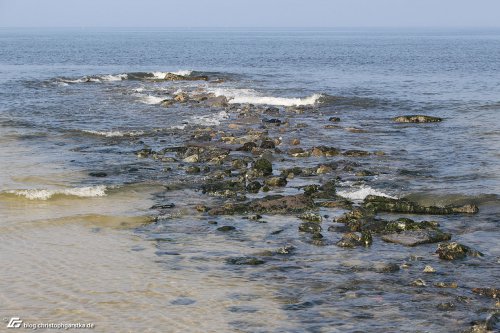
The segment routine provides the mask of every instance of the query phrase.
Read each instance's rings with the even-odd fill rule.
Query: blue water
[[[220,109],[188,106],[162,107],[158,102],[180,89],[191,93],[220,91],[247,98],[270,97],[284,111],[279,101],[299,98],[303,101],[317,94],[323,96],[309,105],[315,110],[297,115],[287,115],[296,123],[303,122],[309,126],[289,135],[299,136],[304,147],[320,145],[385,152],[385,157],[361,162],[361,167],[378,172],[376,177],[360,180],[351,175],[342,175],[341,190],[350,193],[369,188],[394,196],[411,195],[427,203],[447,204],[469,200],[487,204],[476,217],[454,217],[439,221],[490,256],[483,262],[474,262],[461,269],[443,265],[442,270],[467,282],[477,278],[476,271],[481,273],[480,287],[498,283],[500,250],[498,246],[498,198],[500,187],[500,29],[115,29],[0,29],[0,131],[6,143],[29,147],[50,162],[54,161],[81,172],[106,171],[109,177],[77,179],[71,186],[120,186],[154,180],[160,183],[189,181],[182,172],[164,173],[164,166],[150,160],[138,160],[134,152],[146,145],[154,149],[183,144],[198,126],[206,124],[222,128],[236,118],[235,109],[224,115]],[[388,278],[372,273],[365,275],[338,263],[330,264],[329,248],[312,251],[322,260],[315,261],[307,255],[296,260],[297,271],[282,266],[277,274],[262,269],[252,273],[230,272],[251,279],[271,279],[280,297],[299,300],[296,307],[286,308],[297,331],[326,332],[328,325],[341,326],[358,319],[361,331],[413,331],[452,331],[464,328],[465,322],[481,317],[480,303],[476,302],[473,309],[461,303],[443,320],[441,311],[436,313],[431,290],[424,294],[409,289],[407,281],[419,277],[418,271]],[[208,75],[210,81],[163,82],[144,77],[147,73],[192,71],[191,75]],[[407,114],[425,114],[444,118],[443,122],[435,124],[394,124],[392,117]],[[429,256],[433,247],[391,255],[395,249],[386,245],[376,248],[381,259],[401,261],[415,252]],[[360,301],[344,298],[353,278],[361,286]],[[371,308],[369,299],[389,294],[383,310]],[[4,168],[13,161],[25,158],[22,154],[5,154],[0,161]],[[460,291],[443,293],[443,299],[451,301],[470,286],[463,282]],[[345,313],[335,322],[332,308],[349,312],[362,312],[354,319]],[[338,129],[324,129],[330,116],[341,117]],[[354,259],[369,262],[379,259],[376,255],[361,253]],[[5,176],[2,191],[20,189]],[[386,311],[396,327],[377,317],[376,311]],[[204,235],[186,232],[194,245]],[[235,328],[252,330],[252,323],[236,324]],[[195,222],[179,219],[168,228]],[[182,252],[184,243],[174,243],[174,249]],[[146,237],[154,237],[157,231],[146,229]],[[22,175],[24,170],[18,169],[11,177]],[[355,331],[356,327],[346,326],[345,331]],[[127,74],[126,79],[118,79],[118,74]],[[257,248],[265,245],[257,242],[251,245]],[[341,280],[345,287],[332,285]],[[141,73],[139,78],[132,78],[132,73]],[[297,245],[301,251],[309,245]],[[465,315],[475,310],[476,316]],[[229,249],[233,240],[226,240]]]

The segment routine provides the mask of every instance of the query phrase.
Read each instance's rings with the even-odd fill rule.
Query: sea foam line
[[[24,197],[29,200],[47,200],[51,198],[56,195],[72,196],[81,197],[99,197],[106,196],[107,187],[103,185],[97,185],[99,186],[83,187],[79,188],[57,189],[36,189],[14,190],[7,191],[6,193],[15,194],[15,195]]]
[[[295,97],[283,97],[263,96],[253,89],[241,89],[219,88],[214,89],[209,89],[209,91],[217,96],[224,96],[229,99],[229,103],[236,104],[243,104],[247,103],[252,104],[261,104],[277,106],[304,106],[317,104],[316,103],[324,96],[320,94],[314,94],[310,96],[302,98]]]
[[[379,196],[396,199],[396,197],[392,196],[370,187],[371,186],[364,185],[358,188],[351,188],[347,190],[338,190],[337,193],[338,195],[347,199],[358,201],[361,201],[365,199],[368,195],[374,195]]]
[[[83,132],[95,135],[107,137],[113,137],[134,136],[139,136],[144,134],[144,132],[142,131],[103,131],[87,130],[83,130]]]

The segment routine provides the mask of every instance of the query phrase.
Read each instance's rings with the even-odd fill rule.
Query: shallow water
[[[496,30],[161,30],[0,30],[0,265],[13,268],[0,272],[1,318],[17,316],[33,321],[95,322],[97,331],[307,332],[446,332],[463,330],[495,309],[495,301],[472,294],[472,287],[498,287],[500,272],[499,220],[500,168],[500,31]],[[481,210],[476,216],[432,216],[456,240],[482,251],[486,256],[454,263],[438,260],[434,244],[409,248],[376,240],[370,249],[342,249],[334,245],[342,234],[325,231],[334,218],[346,212],[340,208],[321,208],[326,246],[316,246],[296,229],[301,220],[294,216],[263,215],[263,224],[241,216],[209,217],[195,211],[196,204],[219,205],[224,200],[202,194],[198,186],[205,176],[188,174],[177,164],[135,156],[145,145],[155,150],[184,145],[203,126],[225,131],[230,123],[259,128],[261,119],[240,119],[236,109],[240,103],[266,104],[280,107],[280,119],[287,119],[292,126],[274,134],[282,139],[281,149],[288,150],[290,138],[300,138],[302,148],[322,145],[386,153],[369,158],[315,157],[300,159],[274,155],[274,162],[282,167],[312,167],[329,161],[375,173],[364,178],[347,169],[334,171],[341,179],[336,190],[343,196],[359,202],[369,193],[411,198],[424,205],[444,205],[474,202]],[[229,97],[230,108],[210,108],[205,105],[179,104],[166,108],[159,104],[181,90],[192,95],[208,93]],[[445,118],[440,124],[398,124],[391,121],[392,116],[421,113]],[[271,193],[296,194],[303,185],[319,182],[318,178],[296,177],[285,187]],[[260,256],[266,264],[257,266],[227,265],[228,257]],[[208,75],[209,81],[161,81],[168,71],[183,75]],[[376,266],[392,262],[405,268],[393,273],[377,273]],[[286,113],[286,105],[311,106],[306,113]],[[291,255],[268,255],[283,246],[295,246]],[[436,288],[434,282],[458,282],[458,288]],[[215,228],[225,225],[236,226],[236,232],[222,233]],[[425,279],[426,288],[410,287],[412,280]],[[440,303],[453,302],[453,310],[437,310]],[[175,203],[173,208],[151,209],[154,204]],[[436,268],[436,274],[421,273],[426,264]],[[339,123],[327,122],[332,115],[341,119]],[[419,221],[430,217],[412,216]]]

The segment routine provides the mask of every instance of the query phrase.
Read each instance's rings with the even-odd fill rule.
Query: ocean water
[[[476,296],[470,290],[475,287],[497,287],[500,276],[500,197],[500,29],[18,29],[0,29],[0,265],[14,268],[0,273],[1,317],[19,316],[34,321],[95,321],[97,331],[146,332],[168,327],[167,331],[232,332],[359,332],[447,332],[464,330],[496,308],[493,301]],[[368,249],[343,250],[334,245],[317,247],[296,232],[299,221],[295,216],[263,216],[267,223],[255,223],[238,216],[220,217],[216,222],[236,226],[237,233],[221,234],[206,222],[214,219],[195,212],[195,204],[221,205],[220,199],[203,195],[197,187],[204,177],[187,174],[181,165],[136,156],[138,149],[183,146],[202,128],[208,126],[217,131],[226,131],[228,124],[238,122],[238,108],[243,104],[279,108],[279,117],[297,126],[279,132],[284,148],[291,137],[300,138],[300,147],[327,146],[384,153],[383,157],[355,160],[354,168],[373,171],[373,176],[359,178],[349,171],[338,172],[337,194],[358,202],[370,193],[395,197],[409,196],[422,204],[439,205],[473,202],[479,205],[479,215],[431,217],[456,239],[485,253],[482,259],[468,259],[458,264],[439,261],[434,254],[435,244],[409,248],[377,241]],[[273,258],[259,267],[233,267],[224,262],[229,257],[248,255],[292,244],[298,253],[284,259]],[[180,92],[228,97],[229,107],[211,107],[189,103],[165,107],[160,104]],[[428,124],[397,124],[391,118],[411,113],[443,117],[443,122]],[[368,268],[388,261],[409,267],[393,274],[379,274]],[[317,165],[318,160],[274,157],[283,167]],[[276,193],[288,194],[315,180],[298,177]],[[188,77],[207,76],[209,80],[163,81],[168,72]],[[458,289],[438,289],[432,283],[456,280]],[[409,285],[417,278],[427,279],[427,288],[416,288]],[[174,203],[176,208],[157,211],[154,204]],[[287,113],[286,107],[305,106],[305,113]],[[428,263],[439,272],[430,276],[421,272]],[[329,215],[328,223],[345,210],[320,211]],[[341,119],[334,127],[324,128],[332,115]],[[453,310],[439,311],[441,303],[453,303]],[[324,230],[332,244],[341,236]],[[260,120],[247,126],[260,128]]]

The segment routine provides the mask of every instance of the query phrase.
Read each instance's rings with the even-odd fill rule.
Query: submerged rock
[[[441,215],[462,213],[473,214],[477,213],[479,210],[477,206],[473,205],[466,205],[458,207],[447,207],[423,206],[405,199],[396,199],[380,196],[370,195],[365,198],[364,203],[365,208],[371,209],[377,212],[394,212],[399,213],[422,214]]]
[[[232,231],[236,229],[234,226],[222,226],[218,228],[217,227],[217,231],[225,232]]]
[[[429,243],[434,243],[443,241],[447,241],[451,239],[451,235],[437,230],[407,230],[399,233],[395,233],[387,235],[384,235],[381,237],[383,241],[391,243],[395,243],[403,245],[412,247],[417,245]]]
[[[264,158],[262,158],[257,160],[253,163],[253,164],[252,168],[256,170],[262,174],[263,176],[267,176],[272,174],[273,171],[272,164],[270,161]]]
[[[400,116],[393,118],[393,121],[403,123],[423,123],[440,122],[444,119],[441,118],[423,115],[406,115],[404,116]]]
[[[229,203],[221,207],[217,207],[210,209],[208,213],[211,215],[230,215],[235,214],[258,213],[283,214],[300,213],[314,208],[314,201],[309,197],[299,194],[300,195],[287,196],[277,195],[269,196],[246,203],[240,204]]]
[[[482,296],[484,296],[496,299],[500,299],[500,289],[496,288],[474,288],[473,287],[472,292]]]
[[[304,222],[299,225],[299,231],[309,233],[316,234],[320,233],[322,229],[319,223],[315,222]]]
[[[278,187],[282,187],[287,185],[287,181],[286,178],[282,177],[273,177],[266,180],[265,179],[265,184],[269,186]]]
[[[234,258],[228,258],[226,261],[227,264],[234,265],[252,265],[252,266],[264,264],[265,263],[263,260],[253,257],[236,257]]]
[[[335,244],[340,247],[353,248],[359,246],[370,246],[372,243],[372,237],[370,233],[356,233],[350,232],[352,233],[347,233],[343,235],[342,239]]]
[[[448,243],[442,243],[438,245],[436,252],[441,259],[448,260],[453,260],[465,258],[467,256],[471,256],[476,257],[484,255],[480,252],[475,250],[469,247],[456,242],[452,242]]]

